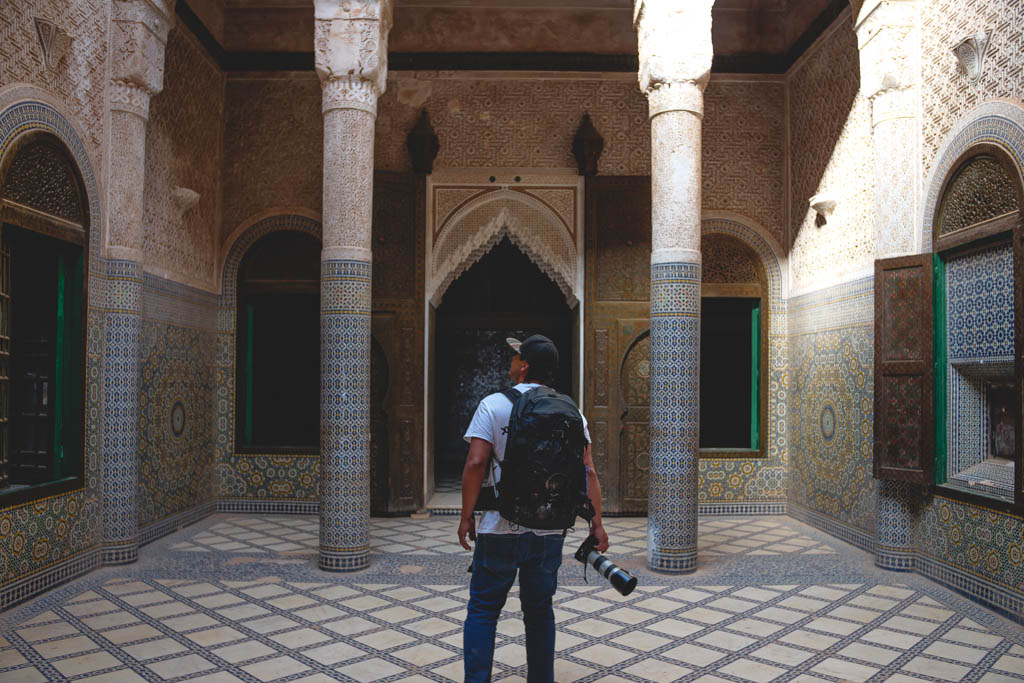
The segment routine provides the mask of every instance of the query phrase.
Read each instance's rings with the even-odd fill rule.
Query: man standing
[[[562,530],[538,530],[515,525],[494,510],[484,512],[478,530],[472,513],[486,478],[489,485],[496,485],[501,475],[500,464],[504,457],[508,425],[514,403],[504,394],[495,392],[480,402],[464,438],[471,444],[462,479],[462,516],[458,530],[459,541],[464,548],[471,549],[466,537],[475,542],[469,603],[464,629],[465,683],[490,682],[497,620],[518,571],[520,579],[520,599],[525,626],[528,673],[528,682],[553,682],[555,631],[552,598],[557,586],[557,573],[562,561],[563,535]],[[524,394],[534,388],[551,384],[558,362],[558,351],[551,339],[534,334],[523,342],[513,339],[507,341],[516,354],[511,361],[509,376],[516,384],[515,389]],[[597,551],[604,552],[609,544],[601,519],[601,489],[591,455],[590,440],[584,417],[583,427],[587,443],[584,455],[587,477],[587,491],[596,512],[590,523],[590,533],[598,540]]]

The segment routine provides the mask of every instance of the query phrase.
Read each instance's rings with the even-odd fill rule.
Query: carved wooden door
[[[602,483],[604,510],[617,513],[645,513],[647,508],[648,474],[649,368],[650,361],[648,327],[650,278],[650,182],[648,177],[597,177],[586,178],[586,281],[584,345],[584,412],[589,421],[595,464]]]
[[[414,512],[423,506],[423,382],[424,360],[423,350],[424,247],[425,221],[423,217],[425,182],[423,177],[407,173],[376,171],[374,177],[372,244],[374,259],[372,290],[372,332],[379,345],[374,362],[387,364],[385,375],[378,368],[373,376],[379,387],[389,385],[386,391],[371,387],[375,403],[381,409],[370,418],[375,428],[374,437],[377,441],[375,482],[384,488],[373,490],[378,498],[374,510],[390,514]]]
[[[648,499],[649,477],[650,365],[650,340],[649,331],[645,331],[630,344],[621,367],[619,383],[621,407],[620,445],[619,452],[620,464],[619,497],[623,511],[646,512]],[[633,321],[631,327],[647,327],[647,320]]]

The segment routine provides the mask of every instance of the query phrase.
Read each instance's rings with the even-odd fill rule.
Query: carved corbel
[[[196,206],[200,198],[199,194],[193,190],[188,188],[177,186],[172,191],[172,196],[177,214],[179,219],[187,212]]]
[[[832,216],[839,203],[838,197],[831,193],[820,193],[809,198],[809,206],[816,214],[816,218],[815,222],[818,227],[824,226]]]
[[[392,22],[391,0],[315,0],[315,31],[314,35],[315,67],[323,88],[323,110],[346,108],[363,110],[375,116],[377,99],[385,91],[387,72],[387,38]]]
[[[689,0],[682,2],[675,0],[634,0],[634,25],[638,33],[639,87],[648,96],[651,118],[665,111],[683,110],[703,114],[703,91],[710,77],[713,55],[711,10],[715,0]]]
[[[71,46],[73,41],[62,28],[51,22],[35,17],[35,26],[40,44],[44,67],[51,71],[55,70]]]
[[[991,34],[979,29],[974,35],[964,39],[952,49],[962,70],[966,74],[972,85],[977,84],[983,73],[985,56],[991,39]]]

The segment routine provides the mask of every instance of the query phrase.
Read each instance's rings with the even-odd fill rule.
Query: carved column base
[[[370,469],[369,419],[371,306],[371,262],[357,260],[324,260],[321,272],[321,442],[319,567],[328,571],[356,571],[367,567],[369,559]]]
[[[878,496],[875,547],[875,564],[881,568],[896,571],[910,571],[914,569],[916,552],[914,542],[916,501],[913,488],[909,483],[894,481],[881,481]]]
[[[648,547],[648,566],[651,570],[669,573],[690,573],[697,567],[698,510],[697,495],[698,470],[700,310],[701,267],[700,262],[657,262],[652,265],[651,284],[651,339]]]
[[[108,265],[103,367],[104,399],[102,475],[103,508],[102,529],[102,560],[104,564],[122,564],[136,561],[138,554],[138,408],[139,362],[141,331],[141,308],[142,268],[140,263],[131,261],[110,261]]]

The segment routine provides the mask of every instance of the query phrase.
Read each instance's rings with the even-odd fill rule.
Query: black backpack
[[[517,525],[540,530],[568,529],[573,526],[578,514],[588,520],[595,514],[586,490],[586,471],[584,455],[587,444],[582,417],[572,399],[548,387],[540,386],[523,393],[513,388],[503,392],[513,403],[508,429],[505,451],[501,464],[502,474],[497,486],[497,507],[504,518]]]

